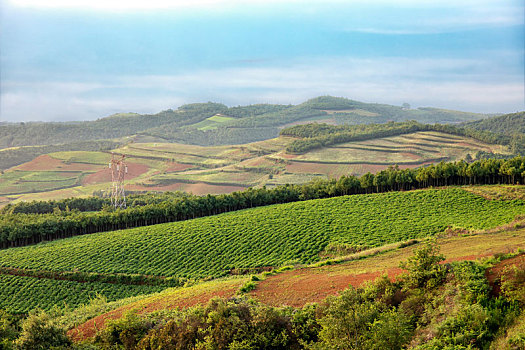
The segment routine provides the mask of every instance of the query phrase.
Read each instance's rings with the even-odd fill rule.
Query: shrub
[[[429,242],[423,247],[415,251],[414,255],[408,258],[407,261],[401,263],[400,267],[407,270],[409,272],[403,278],[405,288],[418,288],[431,289],[441,284],[444,280],[446,273],[446,267],[439,262],[445,260],[444,256],[439,254],[439,246],[434,242]]]
[[[19,337],[16,341],[16,346],[20,349],[35,350],[60,349],[69,347],[71,343],[69,339],[66,335],[65,329],[57,325],[46,312],[39,310],[34,310],[22,323],[22,331]]]

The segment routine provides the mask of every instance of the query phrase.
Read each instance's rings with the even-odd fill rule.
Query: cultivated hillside
[[[326,96],[312,99],[296,106],[288,105],[257,105],[230,107],[217,103],[201,103],[184,105],[175,110],[168,110],[149,115],[141,115],[134,113],[122,113],[93,121],[57,123],[10,123],[0,125],[0,148],[24,146],[49,145],[69,143],[73,141],[88,141],[106,139],[118,139],[123,137],[137,135],[141,138],[151,138],[161,141],[205,145],[233,144],[250,142],[276,137],[279,129],[291,123],[324,120],[336,124],[382,123],[389,121],[415,120],[426,123],[437,123],[460,122],[485,118],[482,114],[468,113],[428,108],[409,110],[394,106],[377,104],[371,104],[340,98]]]
[[[525,214],[525,203],[521,200],[490,200],[458,188],[426,190],[365,195],[357,195],[290,203],[250,209],[197,219],[120,231],[96,233],[30,246],[0,250],[0,273],[4,282],[0,307],[24,312],[36,306],[50,309],[59,299],[73,306],[86,301],[95,291],[112,300],[136,294],[158,291],[162,286],[181,285],[195,280],[223,277],[241,272],[293,264],[305,264],[319,261],[322,257],[338,255],[416,238],[422,238],[444,232],[448,227],[470,230],[490,229],[510,222],[520,215]],[[23,298],[12,292],[16,285],[23,286],[27,295]],[[127,291],[118,285],[132,285]],[[50,280],[62,280],[54,284]]]
[[[112,149],[118,153],[125,153],[129,171],[124,180],[127,192],[164,191],[182,191],[198,195],[227,193],[251,187],[273,186],[283,184],[301,184],[317,179],[338,178],[343,175],[360,175],[370,172],[374,173],[395,164],[403,168],[415,168],[441,161],[454,161],[464,159],[476,159],[478,154],[499,156],[511,154],[507,146],[487,143],[469,137],[434,131],[417,131],[429,129],[421,124],[405,123],[375,124],[376,125],[344,127],[352,138],[342,139],[339,143],[322,145],[311,143],[315,138],[307,137],[303,138],[296,132],[299,127],[313,129],[306,126],[296,126],[282,131],[290,135],[249,144],[225,146],[199,146],[174,143],[148,142],[134,142]],[[107,164],[111,156],[109,152],[74,151],[70,152],[53,152],[38,157],[29,162],[10,168],[0,175],[0,204],[15,201],[39,199],[58,199],[104,193],[108,191],[111,177]],[[310,148],[299,154],[289,152],[305,146]],[[314,130],[318,138],[326,137],[322,131]]]

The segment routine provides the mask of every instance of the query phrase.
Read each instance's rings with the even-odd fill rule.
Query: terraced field
[[[485,144],[473,139],[436,132],[419,132],[410,134],[358,142],[350,142],[311,151],[301,155],[287,154],[284,150],[294,138],[284,137],[242,145],[208,147],[170,143],[132,143],[113,151],[127,155],[129,172],[125,179],[127,191],[184,191],[199,195],[227,193],[251,187],[272,186],[289,183],[304,183],[317,178],[336,178],[347,174],[360,175],[370,171],[374,173],[396,163],[402,168],[414,168],[443,160],[448,161],[463,159],[469,154],[472,158],[477,151],[507,154],[507,150],[502,146]],[[95,152],[58,152],[38,157],[32,161],[13,168],[0,175],[0,197],[6,197],[4,202],[49,198],[58,199],[70,196],[84,196],[109,189],[111,177],[106,165],[110,157],[109,153]],[[204,121],[203,127],[211,127],[224,117],[216,116]]]
[[[448,226],[474,230],[489,229],[512,221],[516,216],[525,214],[525,202],[521,200],[503,201],[486,199],[458,188],[437,190],[425,190],[367,195],[358,195],[291,203],[245,210],[180,222],[150,226],[127,230],[99,233],[0,251],[0,266],[31,270],[92,272],[103,274],[125,273],[171,277],[200,278],[228,276],[234,269],[313,263],[320,260],[320,254],[329,243],[350,245],[357,248],[376,247],[408,239],[425,237],[444,231]],[[52,302],[39,294],[38,302],[45,306]],[[11,291],[0,290],[0,296]],[[69,301],[66,294],[65,301],[71,303],[77,300]],[[0,288],[8,288],[3,283]]]

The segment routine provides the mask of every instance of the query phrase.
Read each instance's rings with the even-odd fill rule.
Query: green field
[[[67,172],[45,171],[11,171],[0,176],[0,192],[2,195],[6,195],[26,193],[34,193],[54,190],[64,188],[71,187],[79,183],[82,172]]]
[[[408,239],[432,235],[443,231],[449,226],[471,229],[485,229],[511,222],[517,215],[525,213],[525,203],[521,201],[491,201],[457,188],[442,190],[429,190],[368,195],[358,195],[291,203],[251,209],[192,220],[119,231],[99,233],[35,245],[0,251],[0,266],[42,270],[98,272],[103,273],[136,273],[150,275],[171,276],[200,278],[210,276],[216,277],[224,275],[232,268],[267,266],[277,266],[289,263],[310,263],[319,260],[319,253],[329,243],[345,243],[361,246],[373,247]]]
[[[47,309],[51,309],[54,305],[74,308],[87,303],[92,299],[100,295],[104,296],[108,301],[112,301],[138,295],[155,293],[166,288],[162,286],[134,285],[126,285],[107,283],[88,282],[84,283],[62,280],[55,280],[42,278],[4,275],[0,275],[0,309],[8,310],[17,313],[24,313],[36,308]]]

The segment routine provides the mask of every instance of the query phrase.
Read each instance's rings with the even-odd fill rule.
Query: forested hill
[[[488,131],[495,133],[505,134],[510,135],[517,133],[525,133],[525,111],[494,117],[487,119],[464,123],[464,126],[472,129]]]
[[[392,121],[414,120],[425,123],[455,123],[483,119],[486,115],[430,108],[411,109],[407,106],[403,107],[380,104],[372,104],[341,98],[322,96],[307,101],[298,105],[284,105],[262,104],[233,107],[228,107],[222,104],[209,102],[184,105],[175,110],[170,109],[154,114],[142,115],[134,113],[117,114],[94,121],[74,122],[52,122],[4,123],[0,124],[0,148],[27,146],[64,144],[73,142],[122,138],[128,136],[135,136],[143,139],[203,145],[236,144],[257,141],[277,136],[280,129],[293,123],[302,123],[321,120],[333,124],[358,124],[381,123]]]

